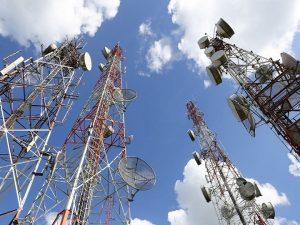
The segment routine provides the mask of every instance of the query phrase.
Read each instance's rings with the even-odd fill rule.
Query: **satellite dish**
[[[104,132],[104,138],[107,138],[111,136],[114,132],[114,131],[113,127],[109,125],[110,126],[106,126]]]
[[[239,186],[238,190],[239,190],[241,197],[245,200],[250,201],[254,199],[255,197],[255,187],[251,182],[247,182]]]
[[[101,72],[103,72],[105,68],[105,65],[101,63],[99,63],[98,67]]]
[[[270,202],[266,203],[262,203],[262,209],[261,207],[262,212],[265,217],[265,218],[270,219],[274,219],[275,217],[275,210],[273,206]]]
[[[214,66],[218,67],[224,64],[228,61],[226,54],[224,50],[218,50],[220,51],[216,51],[211,57],[211,60]]]
[[[233,217],[235,213],[234,212],[234,208],[232,206],[228,205],[223,205],[221,208],[221,215],[227,220],[231,219]]]
[[[298,61],[293,57],[287,53],[283,52],[282,54],[281,52],[282,64],[282,65],[288,69],[294,70],[297,74],[298,73],[300,72],[300,65],[299,61]]]
[[[81,68],[82,66],[82,69],[86,71],[90,71],[92,68],[92,63],[91,58],[89,54],[90,53],[84,52],[86,53],[81,54],[79,60],[79,64]]]
[[[233,36],[234,32],[234,31],[226,21],[221,18],[220,18],[216,25],[216,31],[218,35],[224,38],[231,38]]]
[[[57,46],[53,43],[49,45],[42,53],[43,56],[48,54],[56,50],[57,48]]]
[[[192,154],[194,159],[195,159],[195,160],[198,166],[199,165],[201,164],[201,160],[200,156],[198,152],[194,151]]]
[[[208,188],[207,190],[207,188],[203,186],[202,188],[201,186],[201,190],[204,197],[206,201],[206,202],[210,202],[211,200],[211,194],[209,190]]]
[[[134,100],[137,96],[137,95],[136,91],[135,91],[131,89],[125,89],[115,88],[113,92],[112,93],[112,98],[117,102],[128,102]]]
[[[208,47],[210,43],[208,36],[203,36],[203,37],[199,39],[198,44],[200,49],[203,49]]]
[[[261,82],[261,83],[265,83],[266,81],[271,80],[273,76],[273,72],[272,67],[271,65],[262,65],[256,70],[255,77],[255,78]]]
[[[213,84],[217,85],[221,83],[222,83],[221,73],[218,67],[214,66],[215,65],[211,65],[207,67],[206,66],[206,70],[209,77]]]
[[[258,187],[256,183],[254,182],[253,184],[255,188],[255,197],[259,197],[262,196],[261,192]]]
[[[206,48],[204,52],[205,54],[209,59],[215,52],[215,48],[213,46],[209,46],[207,49]]]
[[[238,186],[242,186],[243,185],[247,182],[246,179],[242,178],[243,177],[238,177],[237,179],[236,177],[236,182]]]
[[[196,137],[193,130],[189,129],[187,132],[189,136],[192,141],[195,141]]]
[[[143,191],[151,189],[154,185],[156,181],[156,177],[154,172],[152,168],[143,160],[139,158],[135,157],[127,157],[121,159],[118,165],[118,170],[120,174],[120,175],[126,184],[135,189],[141,191]]]
[[[248,118],[248,115],[250,111],[250,107],[245,97],[234,94],[227,99],[230,108],[234,115],[238,121],[242,121]]]
[[[111,51],[109,48],[105,47],[104,47],[101,51],[103,55],[105,58],[106,59],[108,59],[109,55]]]

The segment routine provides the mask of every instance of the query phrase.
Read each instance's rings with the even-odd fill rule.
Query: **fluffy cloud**
[[[235,35],[229,41],[239,46],[253,51],[262,54],[267,57],[272,57],[278,60],[280,51],[291,51],[291,47],[295,34],[299,28],[300,16],[299,11],[300,5],[300,1],[296,0],[287,1],[275,0],[271,2],[268,0],[246,0],[242,2],[231,0],[217,1],[219,0],[190,0],[188,4],[183,0],[170,0],[168,7],[169,12],[172,16],[172,22],[178,25],[182,33],[182,37],[178,45],[179,50],[189,58],[194,60],[201,69],[208,64],[208,60],[202,51],[198,48],[197,43],[198,39],[206,33],[213,35],[214,25],[218,20],[221,17],[229,23],[235,31]]]
[[[211,81],[209,80],[205,80],[203,81],[204,87],[205,89],[209,87],[210,85],[211,87]]]
[[[293,220],[288,220],[285,218],[284,218],[278,217],[280,218],[276,218],[274,221],[274,225],[298,225],[300,224],[295,221]]]
[[[170,45],[168,40],[164,38],[154,42],[150,47],[147,53],[146,57],[147,65],[151,72],[153,72],[160,73],[163,67],[164,66],[171,61],[172,57],[172,50],[171,45]]]
[[[130,224],[131,225],[154,225],[154,224],[146,220],[143,220],[136,218],[132,220]]]
[[[296,160],[294,156],[290,154],[288,154],[288,158],[289,158],[292,164],[289,165],[289,172],[293,175],[297,177],[300,177],[300,162]]]
[[[62,41],[66,36],[71,37],[81,34],[86,34],[93,36],[104,20],[113,18],[117,13],[120,2],[120,0],[112,0],[108,1],[102,0],[45,0],[41,1],[31,0],[22,1],[14,0],[4,0],[1,2],[0,13],[0,34],[5,37],[10,37],[12,38],[22,45],[27,46],[31,44],[37,45],[41,43],[48,44],[52,42]]]
[[[139,27],[139,34],[142,35],[149,35],[149,36],[153,35],[153,33],[151,29],[151,23],[149,22],[144,22],[146,23],[142,23]]]
[[[205,177],[205,168],[203,162],[199,167],[194,160],[190,160],[185,167],[183,173],[183,180],[177,180],[175,184],[175,191],[177,195],[177,201],[179,205],[179,209],[172,211],[168,213],[168,220],[171,225],[203,225],[208,224],[213,225],[217,225],[219,224],[212,204],[206,202],[202,194],[200,187],[207,184]],[[275,187],[268,183],[262,184],[252,179],[249,179],[256,182],[264,196],[257,198],[258,202],[271,202],[274,206],[283,205],[290,205],[286,195],[277,191]],[[288,223],[283,222],[288,220],[281,218],[277,219],[278,225],[287,225]],[[289,223],[289,225],[294,225],[293,223]]]

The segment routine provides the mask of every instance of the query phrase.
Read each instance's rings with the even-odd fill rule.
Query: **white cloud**
[[[132,220],[130,224],[131,225],[154,225],[154,224],[146,220],[143,220],[136,218]]]
[[[287,220],[286,218],[278,217],[280,218],[276,218],[274,221],[274,225],[299,225],[299,223],[295,222],[297,221],[291,220]]]
[[[292,164],[289,165],[289,172],[293,175],[297,177],[300,177],[300,162],[297,161],[293,155],[289,154],[288,153],[288,158],[289,158]]]
[[[225,0],[221,1],[215,0],[190,0],[188,4],[183,0],[170,0],[168,7],[169,12],[172,16],[172,22],[178,25],[182,32],[182,36],[180,41],[178,47],[189,59],[193,59],[201,69],[209,63],[203,51],[198,48],[197,43],[198,39],[206,33],[213,36],[214,26],[220,17],[224,18],[232,27],[235,31],[235,35],[229,41],[241,47],[248,49],[268,57],[279,59],[279,53],[282,51],[291,51],[291,47],[295,34],[299,28],[300,16],[299,12],[300,6],[300,1],[296,0],[285,1],[277,0],[273,0],[271,4],[269,0],[247,0],[240,2],[232,0]],[[270,11],[270,4],[272,6]]]
[[[71,37],[81,34],[86,34],[93,36],[101,25],[104,20],[113,18],[117,14],[120,3],[120,0],[112,0],[108,1],[102,0],[45,0],[41,1],[31,0],[22,1],[14,0],[4,0],[1,2],[0,13],[0,34],[5,37],[10,37],[12,38],[22,45],[27,46],[31,44],[38,45],[41,43],[48,44],[52,42],[62,41],[66,36]]]
[[[171,61],[172,57],[172,50],[171,45],[170,45],[168,40],[164,38],[154,42],[150,47],[147,53],[146,57],[147,65],[151,72],[153,72],[160,73],[164,66]]]
[[[209,80],[204,80],[203,82],[205,89],[209,87],[210,85],[211,87],[211,81]]]
[[[172,211],[168,212],[168,220],[171,225],[204,225],[208,224],[213,225],[218,225],[219,223],[217,219],[215,211],[212,204],[206,202],[202,194],[200,187],[207,184],[205,177],[206,170],[203,162],[199,167],[194,160],[190,160],[185,167],[183,173],[183,180],[177,180],[175,184],[175,191],[177,195],[177,201],[179,205],[179,209]],[[283,205],[288,205],[290,204],[287,197],[285,193],[279,193],[274,186],[268,183],[262,184],[252,179],[248,179],[256,182],[264,196],[257,198],[258,203],[263,202],[271,202],[274,206]],[[282,223],[282,225],[287,225],[289,224]],[[291,223],[288,225],[297,225]]]
[[[144,22],[146,23],[142,23],[139,27],[139,34],[143,35],[147,35],[152,36],[153,34],[152,30],[151,29],[151,23],[149,22]]]
[[[44,217],[46,224],[47,225],[56,225],[61,224],[58,222],[62,222],[60,220],[58,221],[54,224],[53,223],[56,218],[58,213],[56,212],[51,212],[47,214],[44,216]]]

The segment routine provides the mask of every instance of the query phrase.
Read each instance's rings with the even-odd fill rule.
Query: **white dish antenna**
[[[196,137],[194,131],[190,129],[187,131],[187,132],[189,136],[192,141],[195,141]]]
[[[198,44],[200,49],[203,49],[208,47],[210,43],[208,36],[203,36],[203,37],[199,39]]]
[[[209,77],[213,84],[217,85],[221,83],[222,83],[221,73],[218,67],[214,66],[215,65],[211,65],[207,67],[206,66],[206,70]]]
[[[239,186],[238,190],[239,190],[241,197],[245,200],[250,201],[254,199],[255,197],[255,186],[250,182],[246,182]]]
[[[250,107],[245,97],[234,94],[227,99],[227,100],[230,108],[237,120],[241,122],[242,121],[248,118],[248,115],[250,111]]]
[[[210,47],[206,48],[204,52],[207,57],[210,58],[215,52],[215,48],[212,46],[208,46]]]
[[[220,51],[216,51],[211,57],[211,60],[214,66],[218,67],[224,64],[228,61],[226,54],[224,50],[218,50]]]
[[[136,91],[135,91],[131,89],[125,89],[115,88],[113,92],[112,93],[112,99],[113,97],[114,101],[119,102],[129,102],[133,100],[137,97],[137,95]]]
[[[198,165],[202,164],[201,163],[201,158],[198,152],[196,151],[195,150],[192,154],[193,157],[197,164]]]
[[[81,54],[79,60],[79,64],[81,68],[82,66],[82,69],[86,71],[90,71],[92,68],[92,63],[91,58],[89,53],[85,52],[86,53]]]
[[[107,138],[111,136],[114,132],[114,130],[112,126],[110,125],[109,125],[105,127],[104,134],[104,138]]]
[[[56,50],[57,48],[57,46],[53,43],[49,45],[42,53],[43,56],[48,54]]]
[[[267,81],[272,79],[273,77],[273,73],[272,66],[270,65],[262,65],[256,70],[255,77],[255,78],[261,82],[261,83],[265,83]]]
[[[236,183],[238,186],[242,186],[242,185],[246,184],[247,180],[241,177],[237,177],[239,178],[236,178]]]
[[[232,206],[228,205],[223,205],[221,208],[221,213],[222,217],[223,217],[227,220],[231,219],[235,214],[234,209]]]
[[[143,160],[139,158],[135,157],[127,157],[121,159],[118,165],[118,168],[120,175],[126,184],[135,189],[141,191],[143,191],[151,189],[154,185],[156,181],[156,177],[154,172],[152,168]]]
[[[101,63],[99,63],[98,67],[101,72],[103,72],[105,68],[105,65]]]
[[[201,190],[204,197],[206,201],[206,202],[210,202],[211,200],[211,194],[208,188],[207,188],[203,186],[202,188],[201,186]]]
[[[234,32],[234,31],[226,21],[221,18],[220,18],[216,25],[216,31],[218,35],[224,38],[231,38],[233,36]]]
[[[102,52],[102,53],[106,60],[107,58],[108,60],[111,50],[109,48],[105,47],[101,50]]]
[[[293,70],[297,73],[299,73],[300,71],[300,65],[299,61],[298,61],[293,57],[287,53],[283,52],[282,54],[281,52],[282,64],[283,66],[289,69]]]
[[[265,218],[270,219],[274,219],[275,217],[275,210],[273,206],[270,202],[266,203],[262,203],[262,207],[261,208],[262,212],[265,217]]]

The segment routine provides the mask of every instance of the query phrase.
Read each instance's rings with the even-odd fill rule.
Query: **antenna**
[[[221,224],[234,225],[246,225],[255,224],[264,225],[273,224],[267,220],[269,219],[273,219],[274,209],[270,205],[264,204],[261,208],[256,202],[257,197],[262,196],[256,184],[246,180],[240,173],[230,160],[225,152],[220,147],[213,132],[208,127],[203,119],[203,115],[192,101],[188,101],[187,106],[188,114],[193,122],[193,129],[194,137],[200,140],[201,147],[199,152],[193,152],[193,156],[197,164],[200,165],[199,160],[202,159],[202,163],[204,163],[207,175],[205,175],[208,184],[201,187],[201,191],[207,203],[213,202],[215,210]]]
[[[136,96],[136,92],[130,89],[123,89],[121,64],[123,56],[122,48],[117,44],[109,51],[107,47],[102,51],[106,62],[102,72],[86,102],[73,125],[64,142],[63,146],[56,150],[52,162],[39,191],[30,207],[19,221],[19,224],[39,224],[51,212],[56,212],[56,218],[50,223],[63,225],[70,224],[129,224],[131,220],[130,202],[138,191],[151,189],[155,183],[155,176],[151,167],[141,158],[127,156],[127,142],[132,141],[133,136],[126,138],[123,104],[132,101]],[[80,63],[85,69],[89,68],[89,57],[81,54],[84,63]]]
[[[207,74],[215,85],[222,84],[222,73],[229,74],[240,86],[243,92],[239,95],[235,94],[229,97],[228,102],[230,107],[238,121],[242,122],[247,131],[254,137],[256,126],[266,123],[271,127],[282,141],[288,144],[292,154],[299,160],[300,156],[300,88],[299,84],[300,70],[300,62],[285,52],[281,53],[281,63],[279,60],[275,61],[270,58],[266,58],[232,44],[225,42],[224,39],[231,38],[234,32],[227,22],[221,18],[216,25],[216,31],[213,38],[206,36],[202,37],[198,42],[200,49],[205,49],[204,53],[211,59],[212,64],[207,67]]]
[[[76,88],[80,84],[83,73],[79,67],[84,66],[91,68],[91,60],[81,63],[81,56],[82,42],[70,41],[65,40],[61,45],[57,46],[53,44],[46,48],[42,57],[35,60],[30,59],[26,60],[21,56],[9,64],[0,71],[1,75],[0,82],[0,139],[1,150],[0,165],[0,196],[10,198],[10,204],[15,210],[8,209],[2,204],[0,208],[0,215],[8,215],[9,212],[14,214],[10,224],[21,223],[21,218],[25,209],[29,204],[29,200],[35,193],[37,189],[36,183],[41,183],[36,179],[41,179],[51,168],[55,167],[56,163],[55,159],[59,156],[49,148],[49,140],[53,130],[56,125],[63,123],[77,97]],[[7,61],[21,51],[19,51],[3,59]],[[88,52],[83,54],[88,57]],[[3,214],[2,210],[7,210]]]

